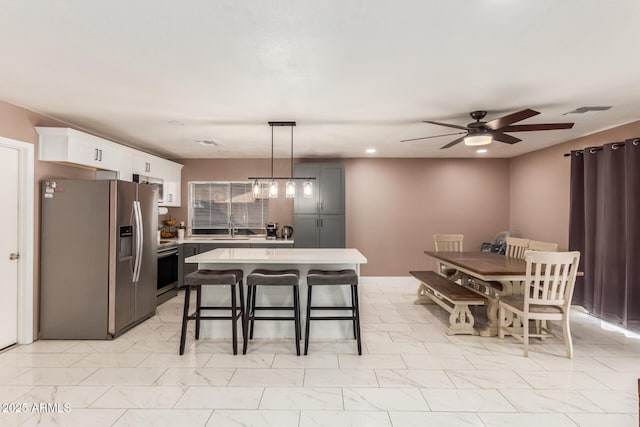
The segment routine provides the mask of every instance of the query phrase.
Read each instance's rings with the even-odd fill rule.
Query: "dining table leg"
[[[480,336],[497,336],[501,323],[499,316],[499,298],[504,295],[521,294],[522,292],[522,281],[503,280],[499,282],[503,290],[498,291],[493,288],[486,288],[491,289],[488,294],[487,307],[487,316],[488,320],[487,325],[479,330]],[[515,319],[511,313],[508,313],[504,323],[506,326],[510,326],[514,323]]]

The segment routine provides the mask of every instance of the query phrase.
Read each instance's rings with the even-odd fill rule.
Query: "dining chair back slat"
[[[433,237],[434,238],[435,250],[438,252],[448,251],[451,252],[463,252],[463,244],[464,234],[434,234]]]
[[[524,254],[528,247],[529,243],[529,239],[516,238],[512,237],[506,237],[506,251],[505,255],[513,258],[524,259]]]
[[[528,245],[528,249],[537,251],[556,252],[558,249],[558,245],[557,243],[545,242],[540,241],[530,240]]]

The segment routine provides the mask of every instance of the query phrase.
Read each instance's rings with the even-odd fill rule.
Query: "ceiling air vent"
[[[196,142],[203,145],[208,146],[218,146],[221,144],[217,142],[212,140],[197,140]]]
[[[609,106],[582,106],[584,107],[575,108],[577,109],[565,113],[562,115],[573,114],[582,114],[593,111],[603,111],[608,110],[613,107]]]

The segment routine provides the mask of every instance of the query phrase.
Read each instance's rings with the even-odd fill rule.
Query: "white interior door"
[[[0,349],[17,343],[18,323],[18,265],[19,261],[18,257],[19,203],[18,195],[19,181],[19,150],[12,148],[0,146],[0,194],[2,198],[2,207],[0,211],[0,222],[3,230],[0,242]]]

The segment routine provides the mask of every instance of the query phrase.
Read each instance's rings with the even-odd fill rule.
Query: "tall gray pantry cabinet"
[[[295,166],[295,177],[317,177],[314,182],[313,194],[312,198],[304,198],[301,189],[297,191],[294,203],[294,232],[295,248],[345,248],[345,171],[344,164],[338,163],[302,163]]]

